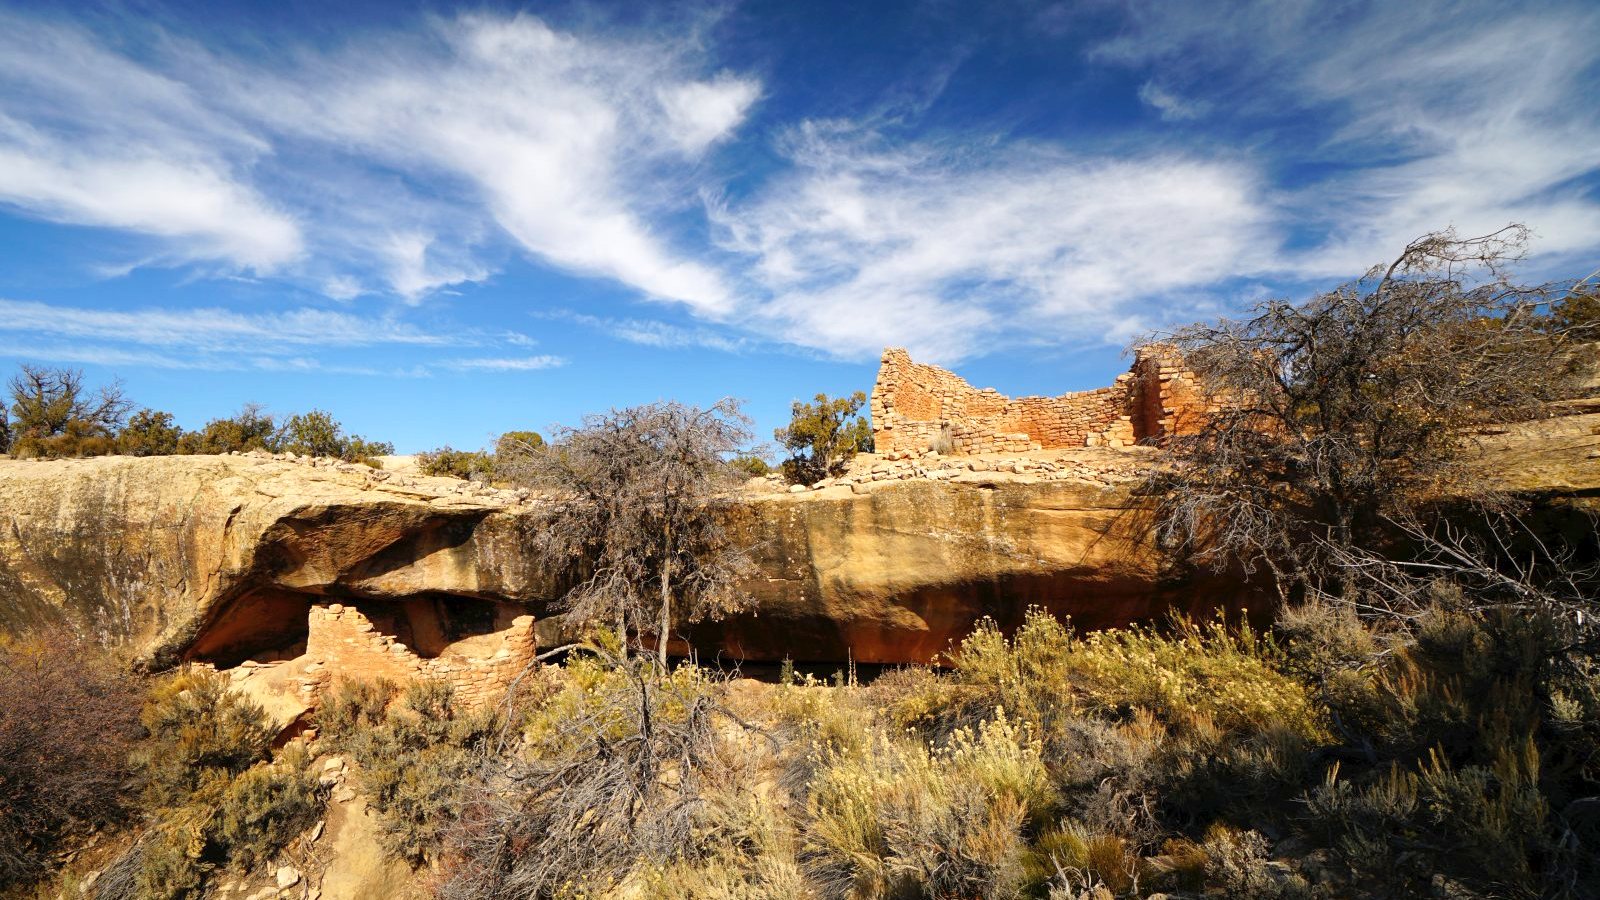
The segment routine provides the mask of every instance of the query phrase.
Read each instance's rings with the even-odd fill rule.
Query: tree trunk
[[[671,616],[671,574],[672,570],[671,533],[669,528],[666,536],[667,550],[663,560],[661,579],[661,614],[658,635],[658,658],[663,674],[665,674],[667,663],[667,646],[670,632]]]

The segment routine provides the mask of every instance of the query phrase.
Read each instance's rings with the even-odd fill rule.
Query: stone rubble
[[[290,453],[270,453],[262,449],[228,454],[268,462],[288,463],[309,468],[329,470],[343,476],[360,478],[364,489],[389,491],[434,498],[441,502],[449,502],[457,498],[508,506],[525,505],[537,499],[532,492],[524,488],[503,488],[451,477],[400,474],[332,458],[303,456]]]
[[[856,493],[865,493],[897,483],[924,481],[965,484],[1073,482],[1110,488],[1143,479],[1160,460],[1159,452],[1147,448],[1129,447],[1120,449],[1096,448],[1050,451],[1033,451],[1023,454],[994,453],[981,456],[947,456],[932,450],[906,450],[880,454],[861,454],[854,458],[845,472],[812,485],[789,485],[778,475],[750,478],[745,485],[746,493],[805,495],[834,488],[847,488]]]

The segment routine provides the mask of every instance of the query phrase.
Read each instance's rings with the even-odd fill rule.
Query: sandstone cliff
[[[546,640],[560,629],[549,603],[560,589],[548,565],[529,551],[528,533],[542,526],[542,508],[524,495],[478,488],[453,480],[394,475],[349,465],[231,456],[0,463],[0,630],[15,633],[63,626],[128,644],[158,667],[186,657],[225,664],[303,651],[312,605],[352,602],[392,637],[428,657],[531,613]],[[926,661],[984,615],[1015,622],[1029,604],[1042,605],[1092,627],[1154,616],[1175,605],[1191,609],[1247,603],[1248,592],[1223,580],[1168,582],[1136,516],[1131,471],[1146,461],[1141,451],[1081,450],[1034,455],[1033,463],[911,462],[873,474],[883,461],[867,458],[848,482],[816,491],[752,493],[738,515],[755,543],[759,574],[748,587],[761,601],[758,613],[692,632],[696,651],[744,659],[885,662]],[[1575,409],[1575,414],[1485,437],[1486,462],[1519,492],[1566,510],[1600,510],[1600,412]]]

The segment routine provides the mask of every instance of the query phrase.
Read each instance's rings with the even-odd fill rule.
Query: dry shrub
[[[1068,626],[1035,608],[1010,641],[987,619],[962,644],[952,660],[962,682],[988,688],[1001,705],[1027,720],[1047,724],[1085,712],[1123,716],[1135,709],[1149,710],[1170,726],[1181,726],[1197,718],[1235,734],[1287,729],[1310,739],[1324,735],[1320,714],[1307,687],[1277,669],[1281,654],[1271,637],[1259,635],[1243,622],[1234,627],[1221,620],[1203,626],[1177,617],[1165,631],[1139,626],[1095,632],[1079,638]]]
[[[1313,689],[1282,670],[1284,655],[1275,642],[1242,624],[1233,628],[1221,620],[1202,626],[1177,618],[1165,629],[1135,627],[1076,636],[1066,624],[1033,609],[1010,640],[991,622],[982,623],[952,657],[955,682],[1040,729],[1045,760],[1061,791],[1065,808],[1094,832],[1126,836],[1145,852],[1154,851],[1174,827],[1203,827],[1219,815],[1253,815],[1274,809],[1299,790],[1309,749],[1329,740]],[[957,692],[958,701],[944,715],[966,718],[980,707],[974,697]]]
[[[1267,840],[1255,831],[1240,831],[1221,824],[1210,827],[1200,849],[1204,852],[1206,881],[1215,890],[1220,890],[1224,896],[1246,900],[1296,900],[1313,897],[1311,887],[1304,878],[1280,863],[1269,860]]]
[[[183,669],[155,683],[140,717],[149,735],[132,757],[142,771],[152,827],[142,839],[108,870],[114,876],[102,886],[97,883],[97,897],[107,900],[153,897],[181,898],[201,895],[210,872],[231,865],[250,867],[269,860],[315,819],[323,801],[304,746],[292,743],[274,759],[270,751],[271,734],[262,708],[229,691],[226,677],[200,669]]]
[[[722,685],[711,673],[688,665],[665,674],[648,659],[618,656],[605,647],[588,647],[594,655],[568,663],[566,685],[529,716],[516,753],[488,751],[464,821],[455,833],[456,867],[441,893],[448,898],[507,898],[602,895],[622,885],[683,864],[694,866],[726,850],[712,795],[737,788],[716,783],[729,771],[729,735],[739,727],[722,702]]]
[[[319,722],[326,730],[330,747],[350,755],[358,767],[358,777],[372,806],[379,814],[380,840],[387,852],[414,865],[438,858],[452,830],[456,827],[483,761],[479,746],[495,732],[498,721],[494,710],[466,711],[458,708],[449,684],[437,681],[417,681],[402,688],[388,681],[355,681],[342,682],[319,714]]]
[[[773,775],[772,747],[761,735],[753,732],[723,745],[722,768],[718,776],[703,783],[704,812],[697,842],[702,849],[649,872],[639,879],[640,895],[651,900],[764,900],[781,897],[799,900],[819,900],[822,896],[808,883],[800,863],[801,839],[791,797],[784,792]]]
[[[833,750],[811,787],[808,809],[808,853],[813,880],[825,896],[840,896],[852,890],[865,897],[897,896],[908,889],[932,897],[1020,897],[1027,886],[1025,827],[1043,818],[1055,804],[1054,792],[1031,730],[1008,721],[1003,713],[974,731],[958,730],[947,747],[937,748],[880,734],[865,754]]]
[[[117,821],[124,816],[128,776],[127,753],[138,733],[139,686],[137,680],[120,669],[115,660],[98,648],[61,638],[45,638],[0,644],[0,886],[37,879],[48,871],[53,856],[77,831]]]
[[[187,668],[154,683],[140,718],[149,736],[133,757],[144,775],[146,802],[157,808],[183,806],[201,794],[213,797],[236,775],[267,757],[272,739],[261,707],[229,690],[227,679],[217,673]]]
[[[310,767],[309,755],[303,744],[290,744],[273,761],[255,765],[232,780],[224,791],[208,829],[209,840],[215,843],[231,864],[247,868],[266,862],[280,849],[312,823],[322,804],[318,779]]]
[[[342,678],[325,697],[322,705],[317,712],[317,721],[322,733],[336,745],[356,738],[362,731],[381,726],[386,720],[390,704],[402,689],[393,682],[382,678],[373,680]]]
[[[1035,849],[1035,868],[1053,879],[1057,887],[1071,893],[1092,895],[1097,889],[1115,895],[1124,895],[1137,885],[1138,858],[1125,838],[1111,834],[1094,834],[1080,824],[1069,822],[1062,827],[1046,833],[1040,837]]]

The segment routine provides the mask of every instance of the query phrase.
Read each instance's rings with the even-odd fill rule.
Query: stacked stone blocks
[[[935,366],[913,362],[906,350],[891,347],[884,352],[871,403],[875,448],[879,454],[933,449],[948,455],[1008,453],[1091,446],[1119,447],[1139,443],[1158,443],[1172,435],[1190,433],[1203,419],[1205,405],[1196,381],[1171,348],[1157,345],[1141,349],[1131,369],[1108,387],[1048,397],[1009,398],[990,388],[977,389],[953,373]]]
[[[368,679],[384,678],[401,682],[416,679],[441,680],[452,685],[456,698],[470,709],[497,700],[538,654],[533,615],[515,616],[509,627],[486,642],[474,645],[474,653],[446,652],[434,658],[424,658],[391,635],[382,632],[358,608],[337,603],[317,603],[309,611],[309,632],[304,656],[307,675],[317,682],[312,687],[316,694],[327,688],[332,675]]]

